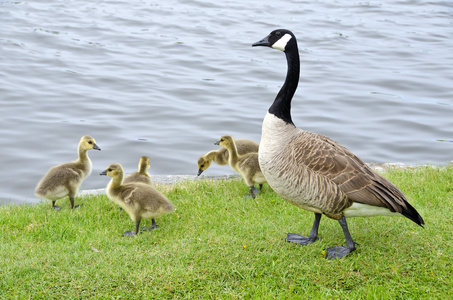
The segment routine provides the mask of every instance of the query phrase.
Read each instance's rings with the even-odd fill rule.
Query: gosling
[[[219,148],[221,149],[211,151],[201,156],[198,161],[198,177],[211,165],[212,161],[219,165],[224,165],[228,164],[229,154],[226,148]],[[242,155],[253,152],[258,152],[259,144],[253,141],[246,139],[237,139],[235,141],[238,153]]]
[[[78,147],[78,159],[74,161],[61,164],[50,168],[43,178],[39,182],[35,190],[35,195],[41,198],[45,198],[52,201],[52,206],[55,210],[60,211],[61,207],[55,205],[56,201],[65,197],[68,196],[71,204],[72,209],[77,208],[79,205],[74,206],[74,198],[78,191],[84,179],[90,175],[92,169],[92,165],[87,153],[88,150],[101,150],[97,145],[95,140],[93,137],[86,135],[81,138]]]
[[[240,173],[250,190],[249,196],[255,198],[256,193],[260,192],[264,183],[267,181],[261,171],[258,160],[258,153],[256,152],[243,155],[238,154],[237,148],[234,139],[230,136],[227,135],[222,137],[214,144],[222,146],[228,150],[229,154],[229,158],[228,162],[231,168],[236,171]],[[257,182],[259,185],[259,191],[254,187]]]
[[[138,234],[140,223],[142,218],[147,219],[152,218],[152,225],[149,229],[145,227],[144,229],[150,231],[158,227],[155,221],[156,218],[173,211],[173,205],[166,197],[149,185],[138,182],[132,182],[124,184],[123,185],[124,171],[120,163],[117,163],[112,164],[104,171],[99,175],[106,175],[112,178],[106,189],[106,193],[109,199],[119,205],[122,209],[128,213],[133,222],[135,222],[135,232],[127,231],[122,234],[124,236],[133,236]]]
[[[150,185],[152,184],[151,179],[149,173],[148,175],[148,170],[150,167],[150,158],[147,156],[141,156],[139,162],[138,167],[138,171],[132,173],[128,175],[124,178],[123,183],[138,182],[144,183]]]

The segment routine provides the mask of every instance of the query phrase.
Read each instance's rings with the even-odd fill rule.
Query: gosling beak
[[[198,176],[200,176],[202,174],[203,170],[199,169],[197,175]]]
[[[97,144],[94,144],[93,149],[95,150],[99,150],[100,152],[101,148],[98,147]]]
[[[266,37],[257,42],[253,44],[252,43],[252,47],[259,46],[269,46],[269,42],[268,40],[269,36],[266,36]]]
[[[99,174],[101,175],[107,175],[107,170],[105,170],[101,173]],[[99,148],[99,150],[100,150],[100,149]]]
[[[213,144],[215,145],[219,145],[219,141],[217,141]]]

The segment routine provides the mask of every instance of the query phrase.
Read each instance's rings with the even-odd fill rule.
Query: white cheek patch
[[[276,42],[272,45],[272,48],[277,49],[283,51],[285,51],[285,48],[287,44],[292,37],[291,35],[287,33]]]

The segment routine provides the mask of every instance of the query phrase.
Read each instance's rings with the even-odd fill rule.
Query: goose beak
[[[269,36],[266,36],[266,37],[257,42],[253,44],[252,43],[252,47],[259,46],[269,46],[269,42],[268,40]]]
[[[200,176],[202,174],[203,170],[199,169],[197,175],[198,176]]]
[[[107,175],[107,170],[105,170],[101,173],[99,174],[101,175]]]
[[[94,144],[93,149],[95,150],[99,150],[100,152],[101,148],[98,147],[97,144]]]

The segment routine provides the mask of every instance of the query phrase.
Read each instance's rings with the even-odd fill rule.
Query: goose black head
[[[289,46],[296,43],[296,39],[294,35],[291,31],[284,29],[278,29],[273,31],[267,36],[261,40],[253,44],[252,47],[259,46],[266,46],[283,51],[287,50]]]

